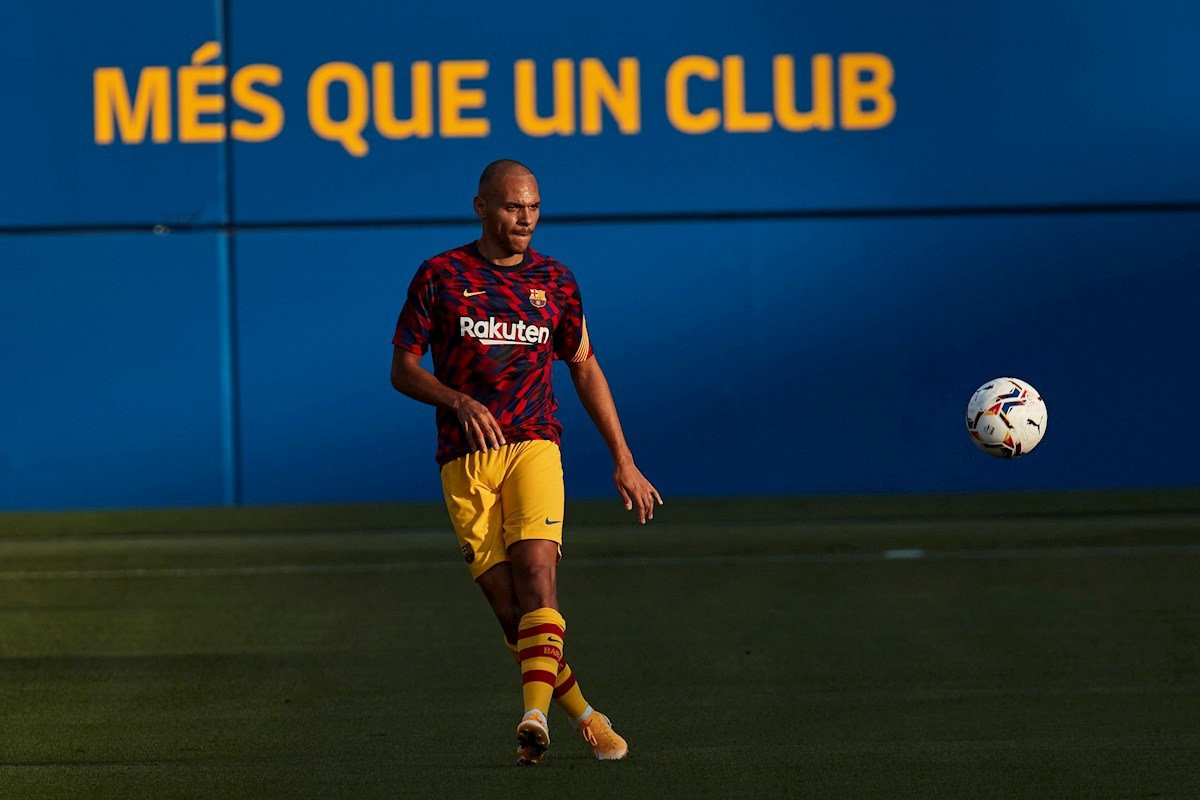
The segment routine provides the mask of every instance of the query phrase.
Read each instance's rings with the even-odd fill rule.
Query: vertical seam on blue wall
[[[219,170],[219,186],[223,192],[224,222],[218,250],[218,321],[220,341],[220,400],[222,407],[222,457],[225,505],[237,506],[242,503],[240,406],[236,281],[236,248],[234,238],[234,190],[231,83],[233,68],[230,29],[230,0],[215,0],[215,11],[222,43],[223,62],[226,66],[226,78],[223,83],[225,135],[222,146],[223,161]]]

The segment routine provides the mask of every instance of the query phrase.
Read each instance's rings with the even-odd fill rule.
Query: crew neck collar
[[[528,249],[524,252],[522,260],[517,264],[511,265],[500,265],[495,263],[483,255],[479,249],[477,241],[472,241],[468,246],[469,251],[475,257],[485,266],[500,271],[516,271],[522,269],[530,263],[531,259],[531,249]]]

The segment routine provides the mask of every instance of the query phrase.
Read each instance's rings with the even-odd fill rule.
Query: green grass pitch
[[[519,675],[437,509],[399,506],[0,516],[0,798],[37,798],[714,797],[1179,798],[1200,796],[1200,492],[668,502],[651,526],[628,525],[616,503],[570,508],[559,596],[568,624],[567,655],[590,702],[611,717],[632,746],[626,762],[598,763],[557,709],[551,711],[552,748],[537,769],[515,767],[513,731],[521,713]]]

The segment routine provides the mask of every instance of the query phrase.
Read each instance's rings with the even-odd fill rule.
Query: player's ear
[[[483,220],[486,215],[486,201],[479,195],[475,195],[473,203],[475,213],[478,219]]]

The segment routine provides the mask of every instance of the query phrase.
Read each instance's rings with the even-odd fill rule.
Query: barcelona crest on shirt
[[[536,308],[542,308],[546,306],[547,302],[545,290],[541,289],[530,289],[529,302]]]

